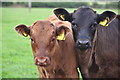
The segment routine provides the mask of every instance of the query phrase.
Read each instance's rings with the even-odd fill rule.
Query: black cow
[[[116,78],[120,77],[120,72],[119,74],[120,68],[120,61],[117,60],[120,58],[118,51],[118,37],[120,37],[118,30],[118,27],[120,27],[120,25],[117,24],[120,23],[120,21],[115,13],[111,11],[106,11],[101,14],[97,14],[94,10],[88,7],[80,7],[72,13],[70,13],[64,9],[63,8],[59,8],[54,10],[55,15],[61,20],[66,21],[68,21],[72,23],[72,26],[75,43],[77,48],[76,48],[78,53],[79,59],[79,67],[81,71],[83,78]]]

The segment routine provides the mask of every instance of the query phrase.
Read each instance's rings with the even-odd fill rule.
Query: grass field
[[[2,70],[2,8],[0,8],[0,12],[1,10],[0,15],[0,78],[1,80]]]
[[[32,25],[32,23],[33,23],[38,20],[44,20],[50,15],[54,13],[52,12],[53,8],[32,8],[32,11],[30,12],[29,13],[27,8],[2,8],[2,44],[1,44],[0,45],[0,49],[2,45],[2,50],[0,52],[2,51],[2,76],[4,78],[38,78],[38,72],[36,66],[34,64],[33,55],[30,44],[30,40],[29,37],[26,38],[19,35],[15,32],[14,27],[17,25],[21,24]],[[99,13],[101,13],[105,10],[103,9],[94,9]],[[75,9],[67,9],[72,12]],[[117,13],[117,10],[113,10],[113,11]],[[1,19],[1,14],[0,17]],[[0,71],[1,73],[1,68]],[[0,64],[1,66],[1,62]],[[0,31],[1,32],[1,29]],[[1,37],[1,34],[0,35]]]

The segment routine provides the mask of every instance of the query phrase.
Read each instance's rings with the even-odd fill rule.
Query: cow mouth
[[[45,63],[37,63],[36,65],[38,66],[45,67],[51,64]]]
[[[91,49],[91,47],[87,47],[89,48],[77,48],[78,50],[83,51],[87,51]]]
[[[91,47],[80,47],[82,48],[78,48],[83,51],[86,50],[87,50]]]
[[[87,46],[83,46],[85,45],[81,46],[75,45],[76,48],[82,51],[84,51],[92,48],[92,46],[91,45]]]

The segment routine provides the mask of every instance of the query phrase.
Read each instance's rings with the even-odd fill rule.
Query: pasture
[[[3,78],[38,78],[38,73],[37,68],[34,64],[34,60],[33,55],[31,48],[30,41],[29,37],[24,37],[16,33],[14,29],[15,26],[21,24],[25,24],[29,26],[33,24],[35,21],[40,20],[44,20],[50,15],[54,13],[52,11],[55,9],[53,8],[32,8],[31,12],[28,11],[28,8],[2,8],[2,16],[0,14],[0,18],[2,17],[2,43],[0,45],[0,49],[1,47],[0,53],[2,51],[2,68],[1,70],[0,68],[0,73],[2,69],[2,79]],[[101,13],[106,9],[93,9],[95,10],[99,13]],[[69,10],[71,12],[75,10],[76,9],[70,8],[72,9],[66,9]],[[117,9],[116,11],[115,9],[111,11],[113,11],[117,13]],[[110,10],[112,9],[108,9],[106,10]],[[0,31],[1,32],[1,28]],[[0,56],[1,58],[1,54]],[[1,62],[0,64],[1,66]],[[1,34],[0,35],[1,37]],[[2,48],[1,46],[2,45]]]

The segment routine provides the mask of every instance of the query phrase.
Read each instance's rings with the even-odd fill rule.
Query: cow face
[[[48,21],[38,21],[36,22],[32,25],[33,26],[28,27],[25,25],[18,25],[15,29],[17,32],[26,37],[29,35],[31,40],[32,52],[33,50],[35,60],[35,64],[39,66],[47,66],[51,64],[51,59],[53,59],[53,56],[58,54],[54,54],[59,52],[55,52],[58,51],[59,51],[59,41],[64,41],[68,32],[69,32],[69,28],[65,27],[66,26],[61,26],[57,27],[50,22]]]
[[[96,11],[95,11],[88,7],[82,7],[80,8],[79,8],[72,13],[67,12],[65,9],[59,8],[55,10],[54,11],[55,15],[61,20],[65,21],[66,20],[72,23],[72,27],[73,31],[74,39],[76,43],[76,47],[80,49],[80,50],[84,50],[88,49],[92,47],[92,43],[95,35],[96,29],[99,23],[102,26],[108,26],[108,25],[115,17],[116,16],[114,12],[108,11],[106,11],[101,14],[96,14]]]

